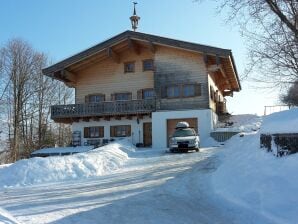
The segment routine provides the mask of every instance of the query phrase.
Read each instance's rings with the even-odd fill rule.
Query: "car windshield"
[[[173,135],[173,137],[182,137],[191,136],[195,136],[196,134],[194,130],[192,129],[177,129]]]

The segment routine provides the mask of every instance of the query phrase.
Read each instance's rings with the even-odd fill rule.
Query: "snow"
[[[0,208],[0,224],[22,224],[16,220],[9,212],[2,208]]]
[[[128,158],[128,153],[134,150],[134,147],[126,140],[122,140],[122,142],[116,142],[109,145],[98,148],[89,152],[66,156],[59,156],[43,158],[34,158],[17,161],[17,162],[8,166],[2,166],[0,169],[0,187],[7,187],[28,185],[37,184],[75,179],[81,179],[99,176],[106,174],[121,167]]]
[[[282,133],[298,133],[298,108],[292,108],[292,109],[276,113],[274,113],[265,117],[261,130],[261,133],[267,134]]]
[[[232,115],[225,121],[230,122],[231,125],[230,126],[223,122],[219,122],[217,125],[217,130],[216,128],[215,132],[221,132],[225,131],[232,132],[248,132],[255,131],[259,129],[262,122],[262,117],[257,116],[257,115],[246,114],[243,114],[239,115]]]
[[[247,209],[253,212],[261,214],[267,218],[273,223],[297,223],[298,213],[298,196],[297,192],[298,180],[297,176],[298,164],[298,153],[280,158],[275,157],[260,148],[259,142],[260,132],[250,132],[241,137],[238,134],[228,141],[223,148],[223,152],[219,153],[222,163],[212,176],[213,187],[216,194],[230,202]],[[260,130],[267,132],[272,130],[272,132],[281,131],[295,131],[298,125],[292,125],[297,122],[298,110],[294,109],[277,113],[264,117],[264,122]]]
[[[95,147],[91,146],[78,146],[76,147],[61,147],[49,148],[45,148],[38,150],[37,150],[30,154],[34,155],[39,154],[44,154],[67,153],[77,153],[86,152],[91,150]]]

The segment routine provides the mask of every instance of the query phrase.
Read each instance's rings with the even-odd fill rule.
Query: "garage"
[[[174,133],[176,126],[177,123],[182,121],[187,122],[190,126],[190,127],[194,128],[194,129],[198,134],[198,122],[197,118],[181,118],[177,119],[167,119],[167,146],[169,142],[169,137]]]

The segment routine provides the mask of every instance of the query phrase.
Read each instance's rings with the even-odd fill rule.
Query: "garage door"
[[[180,119],[168,119],[167,122],[167,145],[169,145],[169,137],[174,133],[176,126],[177,123],[180,122],[184,121],[188,123],[190,126],[190,127],[194,128],[197,133],[198,133],[198,125],[197,118],[182,118]]]

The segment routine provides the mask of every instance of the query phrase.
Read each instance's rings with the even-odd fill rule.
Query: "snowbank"
[[[298,153],[280,158],[275,157],[260,148],[259,143],[260,133],[248,133],[243,137],[235,136],[227,142],[222,151],[219,155],[223,163],[219,167],[212,176],[212,181],[215,193],[234,203],[261,214],[272,220],[272,223],[297,223],[298,205],[298,193],[297,195],[298,183],[297,173],[298,167]],[[288,120],[290,124],[296,122],[298,110],[286,111],[277,114],[273,114],[264,119],[265,125],[260,128],[263,130],[272,127],[278,127],[272,124],[281,124],[281,120]],[[288,128],[280,129],[286,131],[292,127],[287,124]],[[294,126],[298,127],[298,124]]]
[[[0,187],[4,187],[28,185],[74,179],[77,179],[100,176],[117,169],[129,158],[128,153],[134,151],[134,147],[126,140],[122,140],[88,152],[67,156],[60,157],[34,158],[19,161],[9,166],[0,169]]]
[[[224,131],[235,132],[248,132],[255,131],[259,129],[262,122],[262,118],[256,115],[247,114],[243,114],[241,115],[231,115],[226,121],[226,122],[230,122],[231,126],[227,126],[227,124],[222,122],[219,122],[215,131],[220,132]]]
[[[292,108],[292,109],[276,113],[274,113],[265,117],[264,118],[262,126],[260,131],[265,134],[278,133],[298,133],[298,108]]]
[[[16,220],[9,212],[1,208],[0,209],[0,224],[22,224]]]

